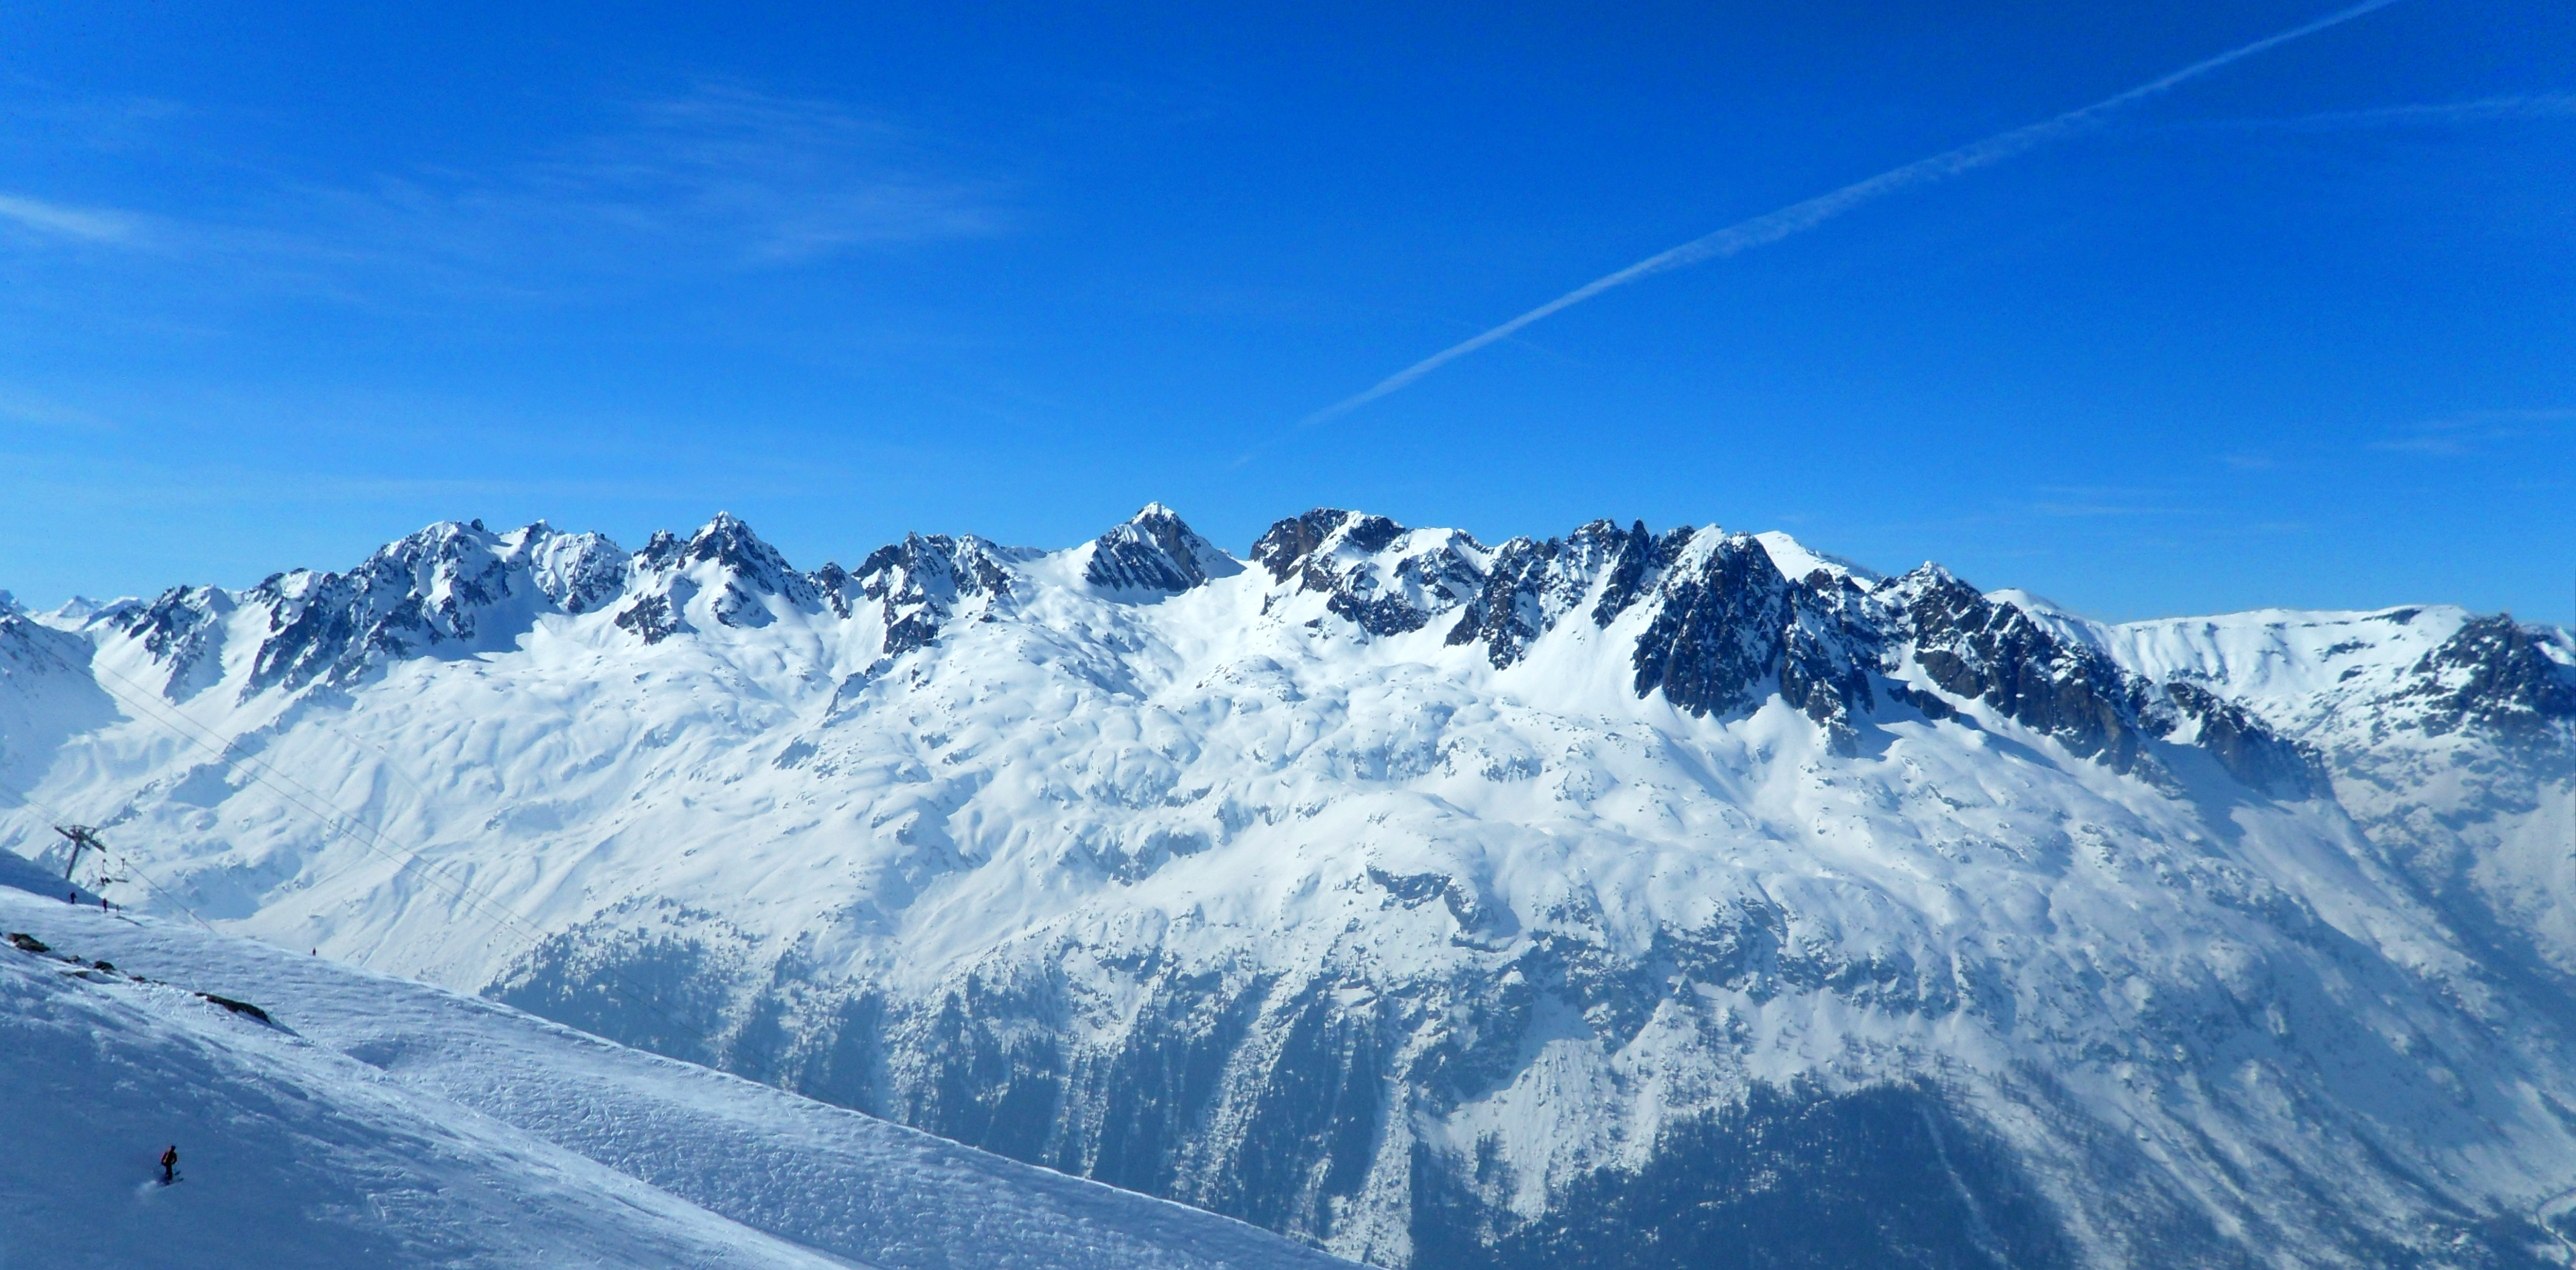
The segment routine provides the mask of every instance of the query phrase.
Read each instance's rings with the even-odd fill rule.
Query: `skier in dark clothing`
[[[160,1163],[164,1171],[164,1185],[171,1184],[175,1179],[175,1165],[179,1157],[174,1144],[166,1147],[160,1158]]]

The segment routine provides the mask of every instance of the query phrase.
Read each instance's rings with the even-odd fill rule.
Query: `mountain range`
[[[630,551],[596,534],[438,523],[339,570],[0,619],[0,842],[123,904],[473,993],[551,1020],[1063,1172],[1245,1219],[1336,1254],[1391,1266],[2563,1266],[2576,1239],[2576,642],[2563,630],[2439,605],[2096,623],[2017,590],[1984,591],[1932,564],[1886,576],[1775,534],[1603,522],[1501,543],[1332,508],[1280,520],[1236,558],[1156,504],[1090,542],[1054,552],[924,534],[806,572],[729,515]],[[49,826],[78,820],[113,850],[75,862]]]

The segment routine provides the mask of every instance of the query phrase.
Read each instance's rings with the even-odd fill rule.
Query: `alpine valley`
[[[2511,1267],[2571,1264],[2576,1234],[2576,644],[2566,631],[2438,606],[2100,623],[1927,566],[1885,577],[1776,535],[1593,522],[1558,538],[1501,542],[1331,509],[1279,521],[1238,560],[1157,504],[1091,542],[1056,552],[921,535],[806,573],[729,515],[629,551],[597,535],[438,523],[349,568],[39,614],[0,604],[0,843],[130,907],[437,984],[1024,1161],[1248,1220],[1334,1253],[1391,1267]],[[53,823],[92,824],[114,854],[68,861]]]

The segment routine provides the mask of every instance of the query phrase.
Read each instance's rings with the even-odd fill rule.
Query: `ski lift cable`
[[[42,654],[69,674],[84,674],[140,721],[147,717],[181,739],[195,744],[228,765],[237,766],[285,802],[317,820],[328,834],[335,834],[397,865],[397,873],[408,872],[465,907],[526,940],[531,950],[551,936],[494,901],[474,893],[468,885],[442,877],[431,862],[392,843],[380,830],[356,817],[315,806],[283,785],[327,805],[328,798],[250,754],[235,754],[232,744],[182,713],[160,707],[141,684],[94,661],[77,668],[48,650]],[[603,965],[597,970],[624,990],[607,993],[614,1002],[640,1004],[676,1029],[713,1048],[715,1037],[666,1009],[658,994],[613,967]],[[124,685],[132,695],[115,691],[100,676]]]
[[[550,935],[460,884],[437,874],[433,863],[389,844],[378,830],[353,816],[329,814],[262,776],[264,772],[319,800],[322,796],[267,765],[214,742],[210,731],[185,718],[110,692],[138,718],[147,715],[184,739],[215,754],[219,760],[251,769],[246,773],[290,805],[319,821],[325,829],[397,865],[398,871],[411,872],[472,911],[485,915],[526,940],[531,949]],[[612,967],[601,966],[598,971],[615,982],[622,991],[609,993],[612,1000],[642,1005],[672,1027],[712,1047],[716,1038],[665,1008],[657,994]],[[157,885],[154,889],[211,932],[215,928]],[[133,688],[131,679],[97,668]],[[27,801],[60,816],[61,812],[27,797]],[[377,841],[369,842],[352,831],[362,831]]]
[[[126,870],[132,880],[139,881],[155,895],[165,900],[201,927],[211,932],[216,929],[175,894],[154,883],[145,870],[130,857],[122,853],[103,852],[102,859],[112,858]],[[45,811],[48,815],[67,820],[69,816],[60,810],[5,782],[0,782],[0,792],[6,792],[23,804]]]
[[[328,805],[328,798],[250,754],[235,754],[230,743],[219,743],[215,733],[178,712],[149,703],[149,693],[131,679],[94,662],[88,667],[93,681],[138,719],[146,716],[174,734],[210,752],[220,761],[243,768],[246,774],[286,802],[316,819],[327,830],[395,864],[399,872],[410,872],[471,911],[484,916],[526,940],[531,950],[552,936],[462,883],[438,874],[435,863],[393,844],[379,829],[356,817],[315,806],[282,786]],[[610,998],[642,1005],[670,1025],[712,1047],[716,1038],[666,1009],[656,993],[605,964],[597,969],[624,990]],[[115,680],[134,692],[132,696],[109,689],[99,676]]]
[[[228,765],[236,766],[279,797],[321,823],[326,831],[373,851],[406,872],[416,870],[416,876],[464,906],[529,935],[543,936],[510,912],[437,872],[434,865],[415,851],[405,851],[385,838],[381,831],[360,818],[330,806],[328,798],[252,755],[235,753],[229,743],[218,744],[219,735],[183,715],[119,694],[112,694],[138,717],[148,714],[156,722],[203,748]],[[98,671],[134,688],[140,685],[100,666]]]

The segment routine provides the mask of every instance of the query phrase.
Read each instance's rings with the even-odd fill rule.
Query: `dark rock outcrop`
[[[1629,579],[1631,586],[1653,560],[1656,540],[1646,534],[1642,521],[1625,533],[1608,520],[1595,520],[1561,539],[1514,538],[1495,551],[1483,591],[1466,606],[1446,637],[1449,644],[1483,643],[1491,664],[1500,669],[1518,662],[1532,643],[1581,602],[1596,577],[1612,571],[1611,589],[1618,587],[1617,571],[1634,563]],[[1616,611],[1596,606],[1595,624],[1604,626]]]
[[[252,693],[274,687],[292,690],[317,682],[346,684],[385,660],[421,654],[447,646],[481,647],[505,642],[526,629],[534,583],[497,550],[498,539],[479,525],[444,521],[386,546],[346,574],[302,572],[270,577],[253,590],[249,601],[270,611],[269,632],[256,653],[246,689]]]
[[[881,547],[865,558],[854,578],[860,594],[879,605],[886,627],[881,647],[890,658],[930,645],[961,602],[981,596],[992,604],[1009,600],[1012,594],[1006,555],[975,537],[909,534],[902,542]]]
[[[2415,705],[2422,710],[2422,727],[2431,734],[2440,735],[2477,727],[2516,743],[2529,743],[2549,737],[2553,726],[2576,718],[2576,670],[2549,657],[2536,637],[2504,613],[2473,619],[2411,669],[2419,681],[2397,695],[2395,702]]]
[[[663,594],[652,594],[639,597],[611,619],[617,627],[633,632],[647,645],[657,644],[684,628],[668,596]]]
[[[209,686],[220,670],[225,618],[236,608],[230,594],[217,587],[175,587],[163,593],[147,606],[126,611],[113,620],[129,635],[142,641],[150,657],[168,673],[162,691],[169,700],[180,701]]]
[[[2019,606],[1992,600],[1937,567],[1928,566],[1890,584],[1907,598],[1902,609],[1913,639],[1912,658],[1936,688],[1956,698],[1984,701],[1998,713],[2053,739],[2077,757],[2090,758],[2124,774],[2155,762],[2145,749],[2147,735],[2137,723],[2147,699],[2146,684],[2123,672],[2098,650],[2050,631]]]
[[[1794,617],[1789,584],[1760,545],[1746,536],[1729,536],[1705,556],[1698,569],[1668,576],[1656,593],[1659,608],[1631,654],[1635,689],[1640,698],[1660,689],[1674,706],[1694,715],[1723,714],[1750,708],[1774,688],[1784,658],[1786,633]]]
[[[1139,511],[1134,518],[1097,538],[1083,576],[1093,585],[1114,590],[1182,593],[1211,579],[1240,573],[1241,566],[1194,531],[1169,509],[1156,502]]]
[[[1464,534],[1446,530],[1422,540],[1391,519],[1336,509],[1320,509],[1276,523],[1253,545],[1252,558],[1282,584],[1294,579],[1298,591],[1326,595],[1325,610],[1373,636],[1394,636],[1420,630],[1435,617],[1469,604],[1486,589],[1485,549]]]
[[[812,582],[791,568],[781,553],[756,535],[746,523],[728,513],[719,513],[686,544],[679,554],[680,566],[712,564],[715,584],[709,610],[719,624],[740,627],[763,627],[776,619],[764,600],[774,596],[799,607],[817,602]]]
[[[2297,800],[2325,790],[2329,785],[2322,756],[2280,736],[2250,712],[2185,679],[2165,684],[2164,694],[2181,716],[2195,725],[2194,743],[2207,750],[2232,776],[2253,790]]]

